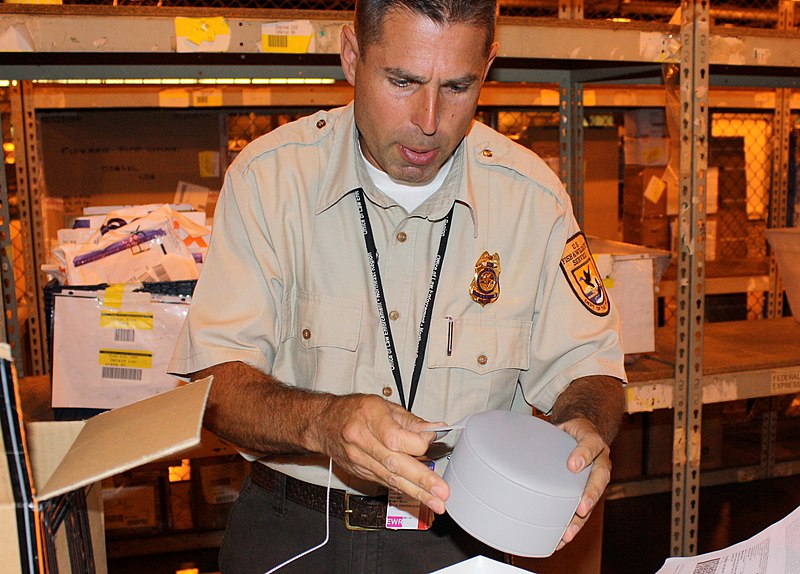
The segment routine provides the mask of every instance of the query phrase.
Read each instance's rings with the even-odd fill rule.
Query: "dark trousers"
[[[474,539],[445,514],[437,517],[429,531],[351,531],[346,529],[342,519],[330,517],[330,539],[326,545],[280,569],[280,573],[320,574],[326,573],[379,574],[426,574],[477,555],[483,555],[502,562],[504,558],[502,553]],[[248,476],[231,512],[220,555],[221,574],[263,574],[284,561],[322,542],[325,538],[326,524],[324,514],[286,499],[282,481],[278,481],[272,492],[254,484]]]

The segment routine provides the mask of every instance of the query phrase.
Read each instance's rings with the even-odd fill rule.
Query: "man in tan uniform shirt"
[[[283,126],[250,144],[229,168],[217,208],[209,254],[169,370],[195,378],[214,373],[205,425],[259,459],[233,513],[222,554],[223,572],[262,572],[303,551],[324,535],[324,516],[315,511],[294,519],[285,514],[288,505],[319,507],[318,492],[328,482],[328,460],[333,460],[333,488],[366,497],[381,496],[391,486],[442,514],[450,490],[441,477],[453,435],[435,444],[440,454],[434,471],[418,460],[436,439],[430,423],[454,422],[469,414],[525,402],[547,413],[579,442],[567,465],[576,473],[594,461],[587,489],[562,543],[572,540],[602,493],[610,477],[609,445],[615,436],[623,408],[621,381],[624,377],[615,308],[607,298],[561,183],[540,158],[473,120],[480,89],[495,55],[493,1],[401,0],[387,10],[374,0],[362,0],[357,6],[355,30],[342,29],[342,66],[355,91],[355,103]],[[333,522],[328,546],[291,566],[307,571],[430,571],[476,553],[490,554],[488,546],[465,547],[463,531],[443,517],[430,532],[352,532]],[[373,182],[375,169],[402,185],[424,186],[440,179],[442,184],[410,212]],[[253,511],[258,488],[273,497],[259,502],[273,511]],[[371,504],[374,499],[348,495],[345,504]]]

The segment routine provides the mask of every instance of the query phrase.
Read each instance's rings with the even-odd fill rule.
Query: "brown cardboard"
[[[81,488],[87,488],[87,511],[97,572],[105,572],[105,550],[102,523],[102,501],[99,482],[103,479],[146,463],[177,454],[200,443],[202,418],[212,378],[208,378],[97,416],[86,421],[58,422],[54,421],[32,422],[25,425],[25,437],[37,505],[59,495]],[[14,499],[8,495],[8,466],[0,462],[0,542],[5,550],[0,555],[0,573],[22,573],[19,561]],[[64,528],[55,533],[59,572],[70,572]]]

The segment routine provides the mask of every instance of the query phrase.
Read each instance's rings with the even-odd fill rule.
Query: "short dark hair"
[[[438,25],[453,24],[466,24],[485,29],[486,34],[485,51],[487,55],[494,40],[497,0],[357,0],[355,10],[355,30],[362,57],[369,45],[380,41],[383,33],[383,22],[388,13],[393,10],[406,11],[426,17]]]

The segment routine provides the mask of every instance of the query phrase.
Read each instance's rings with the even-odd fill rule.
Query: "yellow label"
[[[192,105],[195,107],[220,107],[223,103],[223,93],[221,89],[203,89],[203,90],[192,91]]]
[[[148,369],[152,368],[152,353],[147,351],[127,351],[111,349],[99,349],[99,365],[103,366],[114,367]]]
[[[311,36],[270,35],[262,36],[262,51],[266,53],[307,53],[311,38]]]
[[[175,17],[175,28],[176,36],[185,38],[190,42],[198,46],[204,42],[215,42],[217,35],[230,34],[230,30],[223,17],[199,18]]]
[[[201,177],[208,178],[218,177],[220,169],[220,156],[219,152],[213,151],[203,151],[198,152],[199,172]]]
[[[263,23],[261,33],[261,44],[262,52],[269,53],[307,53],[314,35],[314,29],[310,20],[296,20],[294,21]]]
[[[106,307],[119,309],[121,307],[125,289],[125,284],[117,283],[108,286],[105,290],[102,300],[102,304]]]
[[[151,330],[154,328],[154,315],[150,313],[134,312],[120,312],[102,311],[100,315],[100,326],[103,328],[128,329]]]

